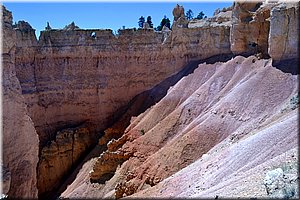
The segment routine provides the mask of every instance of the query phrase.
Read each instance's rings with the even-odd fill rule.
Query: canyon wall
[[[121,30],[117,38],[113,35],[111,30],[53,30],[43,31],[37,43],[31,30],[18,25],[17,41],[21,41],[17,47],[16,67],[18,77],[22,87],[23,94],[26,99],[29,111],[35,125],[40,138],[41,146],[45,145],[47,141],[52,140],[55,136],[55,131],[70,126],[74,126],[87,121],[95,124],[96,131],[102,130],[113,120],[113,116],[119,108],[125,105],[136,95],[150,88],[178,71],[191,60],[204,58],[223,53],[229,53],[229,27],[220,27],[203,29],[184,29],[177,33],[154,32],[153,29],[127,30]],[[211,38],[211,34],[216,35]],[[93,32],[95,36],[91,37]]]
[[[122,111],[122,107],[127,105],[129,101],[142,92],[152,88],[157,84],[179,71],[190,62],[217,55],[230,53],[229,35],[231,28],[227,25],[200,27],[191,29],[185,28],[172,31],[166,30],[157,33],[152,29],[130,29],[120,30],[118,35],[114,35],[111,30],[101,30],[97,29],[85,30],[72,28],[59,30],[51,29],[42,31],[38,41],[35,36],[35,30],[26,22],[22,21],[15,25],[16,37],[16,55],[15,64],[17,73],[30,116],[33,121],[40,140],[40,162],[38,168],[38,187],[41,194],[51,191],[68,171],[62,168],[60,163],[69,163],[66,168],[70,169],[74,164],[69,155],[69,150],[65,147],[57,148],[57,137],[62,129],[74,128],[86,123],[90,124],[86,149],[80,149],[79,156],[98,139],[99,132],[114,122]],[[48,153],[50,151],[62,159],[58,160]],[[72,134],[67,134],[68,141],[72,141]]]
[[[3,165],[7,172],[6,173],[11,177],[4,178],[10,182],[4,192],[11,198],[37,198],[38,193],[37,186],[37,176],[36,169],[38,161],[38,150],[39,140],[32,121],[28,114],[27,108],[25,102],[26,102],[22,94],[21,87],[16,75],[15,65],[16,47],[16,33],[12,27],[12,14],[3,7],[2,12],[3,44],[2,50],[3,68],[2,84],[3,106],[3,130],[2,138],[3,142]],[[4,186],[6,185],[4,181]]]
[[[70,170],[87,150],[96,143],[98,138],[102,136],[100,132],[111,125],[124,113],[124,109],[133,98],[145,91],[150,89],[181,70],[191,62],[222,54],[257,54],[277,60],[296,58],[298,54],[298,17],[299,9],[298,4],[260,3],[245,3],[241,2],[234,4],[232,8],[219,12],[211,19],[198,20],[188,22],[182,14],[182,10],[174,10],[174,27],[172,31],[164,27],[163,31],[157,32],[152,29],[129,29],[119,30],[118,34],[114,35],[111,30],[90,29],[86,30],[76,28],[75,24],[69,25],[67,29],[53,29],[49,28],[41,33],[38,41],[35,35],[35,31],[28,22],[21,21],[12,27],[11,14],[5,10],[4,25],[4,33],[5,37],[3,54],[4,74],[3,78],[4,96],[4,143],[5,166],[12,174],[10,196],[20,195],[37,196],[36,184],[37,180],[40,194],[50,192],[57,187]],[[25,141],[22,152],[16,151],[16,157],[8,156],[15,146],[11,143],[19,144],[19,139]],[[95,173],[90,175],[95,182],[105,173],[95,167]],[[21,163],[28,167],[28,171],[20,171],[16,159],[22,154]],[[16,177],[26,177],[17,192]],[[38,173],[36,181],[36,170],[38,150],[40,154],[40,159],[37,168]],[[122,153],[113,156],[128,159]],[[15,137],[14,130],[22,130],[19,134]],[[123,195],[122,190],[123,186],[119,185],[118,191]],[[108,138],[103,137],[102,144],[106,144]],[[24,187],[33,188],[28,191],[22,190],[24,183]],[[119,147],[124,140],[115,141]],[[115,142],[107,146],[114,149]],[[24,155],[30,145],[34,147]],[[150,185],[154,184],[152,179],[147,181]],[[173,173],[181,167],[172,169]],[[14,115],[21,118],[11,119]],[[184,167],[189,161],[179,166]],[[117,166],[112,165],[113,172]],[[283,23],[285,28],[280,28]],[[140,134],[137,129],[135,134]],[[230,16],[232,12],[232,21]]]

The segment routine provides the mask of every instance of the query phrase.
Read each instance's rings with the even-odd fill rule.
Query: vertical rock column
[[[11,180],[7,195],[11,198],[37,198],[38,193],[37,186],[36,168],[38,161],[38,150],[39,140],[32,121],[27,112],[27,108],[24,102],[24,99],[21,93],[21,87],[16,75],[15,66],[16,33],[12,27],[12,14],[3,7],[2,6],[3,16],[2,20],[3,30],[3,46],[2,50],[3,66],[2,88],[3,94],[3,155],[3,166],[11,173]]]
[[[299,33],[299,2],[295,3],[286,3],[280,4],[274,7],[271,11],[270,23],[269,44],[268,52],[271,57],[276,61],[290,59],[298,57]]]
[[[270,23],[267,19],[270,15],[270,8],[271,4],[263,4],[260,2],[235,2],[233,7],[232,14],[232,24],[230,36],[231,46],[231,50],[234,54],[239,55],[244,55],[255,54],[260,53],[267,57],[268,53],[268,39]]]

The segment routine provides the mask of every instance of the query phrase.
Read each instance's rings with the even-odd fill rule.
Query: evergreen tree
[[[145,22],[145,19],[142,15],[139,19],[138,24],[139,28],[143,28],[143,26]]]
[[[186,13],[186,15],[185,15],[188,20],[194,19],[193,18],[194,15],[191,9],[189,9]]]
[[[203,19],[203,18],[205,14],[201,11],[196,18],[197,19]],[[208,17],[206,16],[205,16],[206,18]]]
[[[171,29],[171,24],[169,18],[168,19],[165,15],[160,24],[156,29],[157,31],[161,31],[163,27],[164,26],[169,27],[167,28]]]
[[[152,21],[151,16],[148,16],[147,19],[147,23],[149,24],[150,28],[153,28],[153,24]]]

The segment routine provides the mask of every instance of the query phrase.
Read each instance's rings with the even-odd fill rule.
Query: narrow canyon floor
[[[298,77],[290,73],[286,73],[273,66],[271,59],[259,59],[254,56],[247,57],[237,56],[226,62],[217,62],[213,64],[201,63],[194,72],[183,78],[170,88],[165,96],[157,103],[138,116],[132,117],[130,124],[120,138],[112,139],[107,145],[107,150],[100,155],[87,159],[77,172],[75,180],[67,185],[65,190],[60,194],[60,198],[141,198],[145,197],[166,198],[194,197],[201,198],[214,198],[223,197],[228,198],[255,197],[259,198],[276,197],[294,198],[298,197],[298,142],[297,138],[298,128]],[[267,173],[280,168],[283,172],[269,185],[266,183]],[[101,148],[100,143],[93,151]],[[274,183],[276,187],[272,189]]]

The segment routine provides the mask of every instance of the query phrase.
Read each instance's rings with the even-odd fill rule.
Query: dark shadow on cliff
[[[212,64],[218,62],[225,62],[233,58],[233,54],[220,54],[222,55],[213,56],[206,59],[200,60],[191,61],[183,67],[181,71],[170,77],[169,77],[151,89],[143,92],[134,97],[129,103],[128,105],[121,108],[112,116],[110,118],[112,122],[116,122],[121,119],[124,115],[137,116],[153,105],[158,102],[166,95],[169,88],[177,83],[181,79],[186,76],[194,72],[198,65],[202,63]],[[125,128],[129,125],[130,117],[127,124]],[[114,123],[108,125],[108,127],[112,126]]]
[[[278,61],[273,61],[272,64],[274,67],[280,70],[285,73],[291,73],[293,75],[298,75],[299,73],[299,59],[297,58],[295,59],[290,59]]]
[[[172,86],[176,84],[179,80],[188,75],[194,72],[198,65],[202,63],[212,64],[218,62],[225,62],[231,59],[234,56],[231,54],[224,54],[211,57],[206,59],[193,61],[189,62],[187,65],[183,66],[182,70],[170,77],[161,82],[157,85],[151,89],[143,92],[134,97],[126,106],[122,107],[117,111],[109,118],[111,123],[107,125],[107,128],[112,127],[117,130],[112,137],[108,138],[108,141],[113,138],[116,139],[120,138],[123,134],[126,128],[129,126],[131,117],[136,116],[144,112],[150,107],[161,100],[167,93],[168,89]],[[47,194],[47,199],[57,199],[62,192],[66,190],[68,185],[72,183],[75,179],[80,169],[81,169],[85,162],[93,158],[98,157],[101,153],[107,149],[106,145],[96,145],[75,168],[72,169],[69,175],[56,191],[51,194]],[[103,177],[100,184],[106,183],[104,182],[108,180],[113,176],[106,176],[108,177]]]

